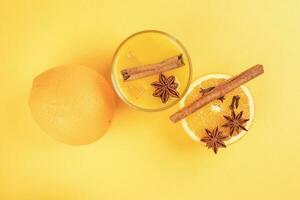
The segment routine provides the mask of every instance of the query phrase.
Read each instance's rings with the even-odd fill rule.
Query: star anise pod
[[[166,103],[171,95],[171,97],[179,98],[179,92],[175,89],[177,89],[178,85],[175,81],[175,77],[174,76],[170,76],[167,78],[164,74],[160,73],[159,77],[159,81],[157,81],[150,84],[155,88],[155,91],[153,92],[153,96],[162,98],[161,99],[162,103]]]
[[[201,141],[206,143],[206,145],[208,148],[212,148],[215,154],[217,153],[218,149],[218,148],[223,147],[221,148],[226,148],[226,146],[224,142],[228,136],[223,135],[221,131],[220,132],[217,126],[216,128],[211,131],[210,131],[207,129],[205,129],[206,133],[207,136],[204,136],[201,140]]]
[[[200,92],[203,96],[204,95],[214,89],[216,87],[211,87],[207,88],[204,88],[206,89],[200,88]],[[226,97],[222,96],[219,98],[217,99],[220,100],[222,102],[226,99],[224,98]]]
[[[230,136],[232,136],[235,130],[237,133],[238,134],[240,130],[243,130],[248,131],[244,126],[244,125],[249,119],[242,119],[243,111],[236,115],[233,109],[230,116],[232,117],[226,116],[223,117],[227,120],[227,123],[222,126],[224,127],[228,127],[230,130]]]

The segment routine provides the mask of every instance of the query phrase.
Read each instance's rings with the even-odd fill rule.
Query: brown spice
[[[173,76],[169,76],[167,79],[166,76],[161,73],[159,76],[159,81],[157,81],[150,84],[155,88],[153,95],[153,96],[162,98],[161,99],[162,103],[166,103],[171,95],[171,97],[179,98],[179,92],[175,89],[177,89],[178,85],[175,81],[175,77]]]
[[[211,87],[207,88],[204,88],[206,89],[200,88],[200,92],[202,95],[202,96],[214,89],[216,87]],[[223,96],[217,99],[220,100],[222,103],[225,99],[225,97]]]
[[[121,74],[124,81],[135,80],[133,79],[138,79],[156,74],[158,74],[167,71],[183,66],[184,64],[182,55],[179,55],[172,57],[165,60],[161,62],[153,64],[146,65],[130,68],[125,69],[121,71]]]
[[[223,135],[221,131],[220,132],[217,126],[216,128],[211,131],[210,131],[207,129],[205,129],[206,133],[207,136],[203,136],[205,137],[201,138],[201,141],[206,143],[206,145],[208,148],[212,148],[215,154],[217,153],[218,149],[218,148],[223,147],[221,148],[226,148],[226,146],[224,142],[228,136]]]
[[[244,125],[249,119],[242,119],[243,111],[236,115],[233,109],[230,116],[232,117],[226,116],[223,117],[227,120],[227,123],[222,126],[224,127],[228,127],[230,130],[230,136],[232,136],[234,132],[235,130],[238,135],[241,129],[242,130],[248,131],[244,126]]]
[[[206,89],[200,88],[200,92],[203,96],[204,95],[214,89],[216,87],[211,87],[207,88],[204,88]]]
[[[230,110],[233,110],[238,108],[239,104],[240,97],[237,95],[235,96],[233,96],[232,99],[231,105],[229,106]]]
[[[225,81],[217,86],[212,90],[205,95],[196,100],[192,103],[181,109],[172,115],[170,116],[170,120],[174,122],[175,123],[181,120],[187,116],[193,113],[197,110],[201,108],[206,105],[212,101],[217,99],[221,97],[242,85],[243,84],[264,73],[264,70],[262,65],[256,65],[234,77]]]

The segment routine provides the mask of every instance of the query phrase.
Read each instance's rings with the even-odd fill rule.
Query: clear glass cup
[[[125,39],[118,47],[113,57],[112,68],[112,80],[114,88],[120,98],[131,107],[144,111],[158,111],[166,109],[178,103],[185,94],[186,93],[191,81],[192,71],[192,67],[190,58],[185,48],[179,41],[169,34],[164,32],[153,30],[146,30],[134,34]],[[177,90],[180,94],[179,98],[175,98],[171,97],[166,103],[162,103],[160,98],[153,96],[154,88],[151,83],[159,80],[159,74],[155,74],[150,76],[134,80],[126,81],[122,80],[121,70],[128,68],[157,63],[177,55],[182,55],[184,66],[164,72],[163,73],[166,77],[175,76],[175,81],[178,85]]]

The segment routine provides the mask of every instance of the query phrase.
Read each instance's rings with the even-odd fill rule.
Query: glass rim
[[[175,37],[168,33],[162,31],[156,30],[145,30],[134,33],[123,40],[118,46],[114,53],[112,60],[112,64],[111,77],[113,85],[113,87],[119,97],[128,105],[133,108],[137,110],[148,112],[153,112],[165,110],[173,106],[179,102],[187,92],[192,80],[192,63],[189,55],[184,45],[178,40]],[[168,105],[167,106],[155,109],[149,108],[144,108],[136,105],[130,102],[122,93],[118,87],[117,81],[114,72],[116,57],[118,53],[124,44],[130,39],[138,35],[146,33],[152,33],[158,33],[168,37],[169,38],[174,41],[181,47],[187,58],[189,63],[189,76],[187,84],[185,89],[179,98],[173,102]]]

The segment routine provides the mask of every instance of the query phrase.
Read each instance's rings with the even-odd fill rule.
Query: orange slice
[[[248,119],[248,121],[243,123],[243,127],[248,130],[252,122],[254,114],[254,107],[253,98],[248,88],[244,85],[225,95],[223,99],[214,100],[202,108],[193,113],[182,120],[182,125],[187,134],[194,140],[204,144],[200,139],[207,135],[205,129],[212,130],[217,127],[222,131],[223,135],[229,136],[228,137],[225,142],[226,145],[231,144],[239,139],[245,135],[248,132],[240,128],[241,129],[236,129],[232,132],[229,127],[223,126],[228,123],[228,118],[227,120],[224,116],[232,117],[232,110],[230,107],[234,98],[239,97],[238,106],[233,109],[236,115],[242,112],[242,119]],[[203,90],[214,87],[222,82],[227,79],[232,77],[227,75],[221,74],[210,74],[205,76],[201,77],[192,83],[187,93],[180,102],[180,109],[191,103],[203,95]]]

